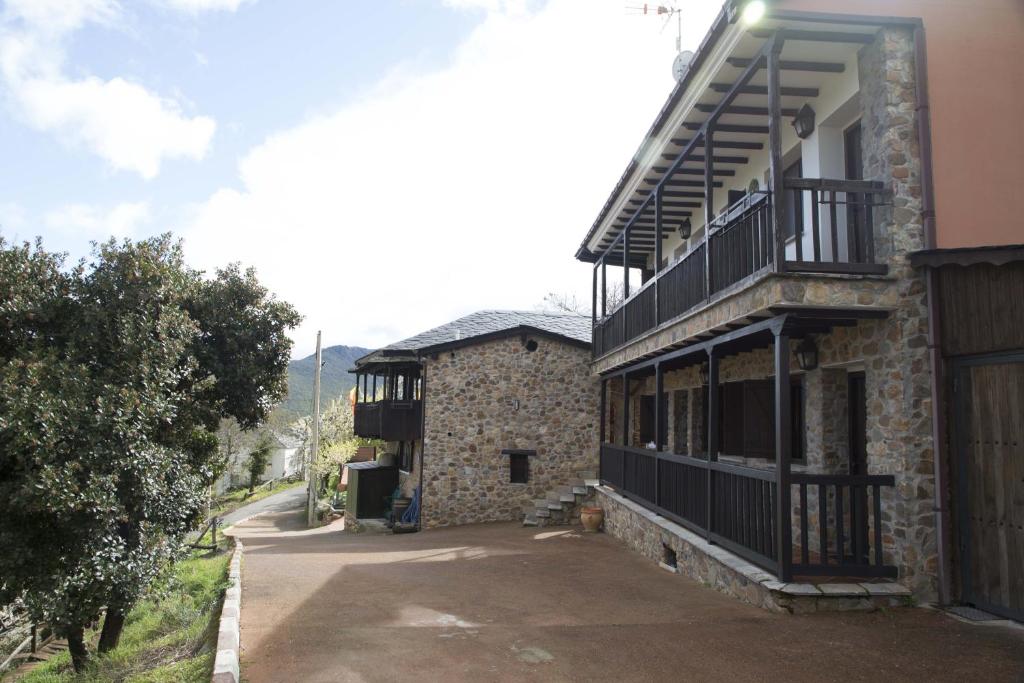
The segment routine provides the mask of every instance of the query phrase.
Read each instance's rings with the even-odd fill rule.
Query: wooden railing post
[[[708,422],[708,430],[706,442],[708,466],[706,472],[706,534],[707,540],[711,543],[711,535],[713,527],[714,491],[713,471],[710,464],[717,460],[719,445],[718,433],[719,429],[719,403],[718,398],[719,360],[713,347],[708,350],[708,404],[707,408]]]
[[[781,139],[781,101],[780,78],[780,56],[784,41],[776,35],[769,39],[767,50],[767,85],[768,89],[770,170],[772,198],[774,247],[775,251],[775,271],[780,272],[785,271],[785,184],[783,174]]]
[[[655,368],[655,407],[654,424],[655,428],[654,485],[654,504],[660,506],[660,488],[659,484],[660,468],[657,453],[661,451],[663,440],[662,436],[665,428],[664,421],[662,418],[664,381],[663,371],[661,363],[656,363]]]
[[[775,448],[777,495],[777,557],[780,581],[787,582],[792,579],[792,521],[790,482],[791,439],[789,358],[790,354],[788,334],[781,330],[775,336],[774,349],[775,383],[774,391],[775,405]]]

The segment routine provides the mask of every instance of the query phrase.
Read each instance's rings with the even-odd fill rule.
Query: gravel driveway
[[[242,615],[242,674],[249,683],[268,681],[790,681],[1020,681],[1024,675],[1024,629],[967,625],[937,611],[909,608],[876,612],[796,616],[773,614],[738,602],[689,579],[667,573],[604,534],[586,535],[569,528],[528,529],[516,524],[475,525],[403,535],[373,535],[344,533],[339,523],[312,531],[303,530],[301,512],[267,514],[235,527],[244,541]]]

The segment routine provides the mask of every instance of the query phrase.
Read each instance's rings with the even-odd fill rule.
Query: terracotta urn
[[[603,522],[604,516],[604,512],[602,508],[595,506],[584,506],[581,510],[581,521],[586,532],[597,532],[600,528]]]

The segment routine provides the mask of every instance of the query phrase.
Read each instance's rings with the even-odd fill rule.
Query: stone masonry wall
[[[519,519],[525,506],[556,486],[568,484],[580,470],[597,470],[599,416],[597,380],[589,372],[590,351],[538,335],[530,338],[538,345],[531,353],[519,337],[501,339],[442,353],[435,359],[426,359],[423,522],[425,527]],[[531,449],[538,453],[529,459],[529,481],[525,484],[510,484],[509,456],[500,454],[503,449]]]

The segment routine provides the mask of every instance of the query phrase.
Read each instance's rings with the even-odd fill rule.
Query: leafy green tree
[[[250,453],[246,462],[246,466],[250,476],[249,493],[253,492],[261,477],[270,463],[273,446],[273,442],[269,434],[264,431],[260,436]]]
[[[67,269],[64,255],[47,253],[40,244],[14,246],[0,238],[0,548],[0,601],[22,597],[33,618],[46,621],[67,638],[76,670],[82,670],[88,658],[83,631],[107,609],[99,644],[101,651],[116,647],[127,612],[165,568],[181,555],[185,537],[202,520],[208,488],[223,468],[215,433],[222,418],[234,418],[244,427],[255,428],[284,393],[290,345],[285,333],[300,320],[293,308],[271,296],[252,274],[231,266],[208,279],[185,266],[180,246],[167,235],[134,243],[110,241],[94,248],[92,260]]]

